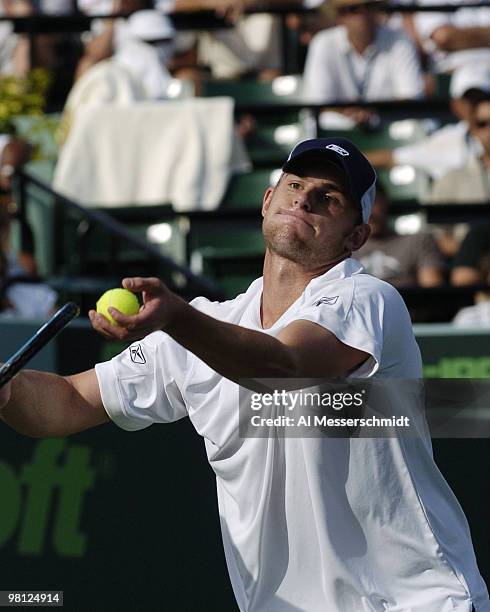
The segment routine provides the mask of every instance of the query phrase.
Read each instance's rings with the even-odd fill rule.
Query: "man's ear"
[[[369,237],[371,233],[371,225],[364,223],[355,227],[349,238],[349,243],[348,247],[351,252],[354,252],[358,250],[365,244]]]
[[[269,208],[274,191],[274,189],[270,187],[265,191],[263,198],[262,211],[262,215],[264,218]]]

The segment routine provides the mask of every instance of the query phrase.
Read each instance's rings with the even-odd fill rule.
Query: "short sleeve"
[[[371,357],[357,369],[354,376],[367,377],[372,376],[379,368],[383,338],[382,318],[383,314],[382,293],[377,293],[374,297],[372,292],[366,292],[357,286],[356,280],[352,279],[348,291],[345,287],[339,292],[334,291],[332,295],[323,293],[316,293],[308,298],[308,303],[298,310],[294,318],[296,320],[307,320],[315,323],[331,332],[343,343],[349,346],[368,353]]]
[[[130,431],[142,430],[154,423],[168,423],[187,416],[186,405],[181,392],[188,364],[189,353],[166,334],[162,332],[154,332],[141,341],[134,343],[121,353],[108,362],[97,364],[95,368],[104,407],[111,420],[121,428]]]

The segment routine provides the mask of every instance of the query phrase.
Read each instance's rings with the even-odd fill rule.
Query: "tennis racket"
[[[0,367],[0,388],[10,380],[48,343],[66,326],[80,313],[79,308],[74,302],[69,302],[62,307],[12,356]]]

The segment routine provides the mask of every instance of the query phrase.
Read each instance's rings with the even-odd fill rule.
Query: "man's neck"
[[[301,295],[311,280],[323,274],[345,259],[345,255],[333,261],[308,269],[301,265],[279,256],[267,250],[264,262],[263,281],[263,289],[261,309],[262,328],[266,329],[271,327]]]
[[[351,45],[358,55],[363,55],[367,49],[374,41],[374,32],[372,33],[366,33],[365,35],[361,35],[357,34],[354,36],[348,33],[348,38]]]

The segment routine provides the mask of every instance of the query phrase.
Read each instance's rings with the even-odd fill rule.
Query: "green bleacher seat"
[[[79,216],[65,216],[64,225],[65,231],[70,233],[74,241],[64,240],[66,252],[62,259],[67,265],[71,262],[77,272],[80,268],[86,274],[92,274],[96,276],[104,274],[105,262],[109,261],[112,252],[117,252],[117,267],[111,272],[116,275],[121,272],[126,275],[146,268],[150,258],[134,245],[129,245],[120,240],[116,241],[111,239],[107,230],[93,223],[84,238],[84,251],[82,261],[77,249],[73,249],[73,244],[79,240],[86,227],[86,222]],[[184,239],[177,219],[169,220],[167,216],[171,208],[168,204],[159,206],[105,208],[95,209],[107,214],[127,227],[134,235],[151,242],[153,237],[149,235],[149,230],[162,223],[165,224],[168,235],[165,241],[157,245],[162,252],[179,262],[183,262],[185,256]]]
[[[193,271],[213,279],[222,289],[229,300],[247,289],[251,282],[262,275],[263,265],[263,250],[254,250],[250,248],[246,250],[240,250],[235,248],[217,247],[208,246],[194,252],[191,263]]]
[[[262,118],[258,120],[255,132],[247,139],[246,144],[247,150],[254,167],[261,167],[273,165],[280,166],[284,161],[293,147],[300,141],[308,138],[307,123],[307,119],[301,111],[294,123],[286,123],[285,119],[280,117],[280,114],[273,118]]]
[[[429,175],[422,171],[411,166],[396,166],[390,169],[382,169],[377,171],[378,179],[386,189],[390,201],[394,204],[412,202],[416,204],[421,203],[427,198],[430,190],[430,179]]]
[[[279,104],[282,102],[286,104],[302,102],[301,87],[301,77],[298,75],[285,75],[277,78],[271,81],[260,81],[253,79],[229,80],[210,80],[202,82],[201,95],[205,97],[224,96],[228,96],[233,97],[236,103],[243,104],[255,104],[270,103]]]
[[[284,105],[284,110],[279,109],[272,114],[260,115],[255,116],[256,122],[256,131],[247,138],[246,145],[251,160],[255,167],[281,163],[294,145],[299,141],[307,137],[307,124],[309,115],[307,111],[288,110],[286,105],[303,102],[301,90],[301,77],[297,75],[280,76],[270,82],[263,82],[255,80],[218,80],[208,81],[203,84],[202,95],[207,97],[212,96],[231,96],[239,105],[256,105],[265,104]]]
[[[450,97],[450,88],[451,74],[447,73],[437,73],[435,76],[435,89],[434,93],[435,97],[447,99],[451,98]]]
[[[211,247],[230,250],[226,251],[226,255],[239,255],[240,253],[253,254],[259,252],[263,254],[264,250],[264,245],[261,228],[262,220],[259,208],[256,219],[238,221],[224,220],[218,221],[212,218],[205,220],[193,221],[187,238],[188,246],[188,252],[192,253],[205,247]]]
[[[267,188],[275,183],[279,176],[276,169],[267,169],[263,170],[257,170],[244,174],[234,175],[231,179],[223,200],[221,206],[225,208],[241,209],[248,208],[260,210],[264,193]]]
[[[195,96],[195,84],[191,80],[185,79],[171,78],[166,87],[166,97],[171,100],[177,100],[189,98]]]
[[[367,129],[356,128],[350,129],[319,129],[319,137],[330,137],[334,136],[347,138],[356,144],[361,150],[366,151],[376,149],[390,149],[423,139],[428,133],[426,122],[412,119],[403,120],[383,123],[377,128]]]

